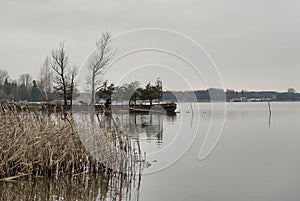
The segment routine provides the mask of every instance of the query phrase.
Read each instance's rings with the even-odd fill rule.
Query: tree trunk
[[[90,105],[93,106],[95,103],[95,76],[93,71],[92,80],[92,92],[91,96],[92,94],[91,101]]]
[[[68,104],[67,101],[67,91],[66,86],[67,88],[66,84],[63,73],[62,76],[62,80],[63,86],[63,90],[64,104],[64,108],[66,108]]]

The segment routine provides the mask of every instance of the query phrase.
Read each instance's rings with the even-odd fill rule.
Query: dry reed
[[[98,117],[97,122],[87,121],[86,117],[79,119],[79,124],[74,121],[70,114],[56,113],[49,113],[35,110],[25,105],[21,106],[14,104],[0,103],[0,180],[7,180],[28,175],[34,175],[49,176],[70,174],[73,175],[83,172],[104,172],[102,171],[115,172],[120,171],[125,175],[129,175],[136,174],[139,169],[140,172],[142,165],[137,165],[137,161],[143,161],[139,149],[135,149],[140,145],[133,144],[127,135],[121,131],[111,118]],[[109,128],[105,125],[109,121],[110,123]],[[91,142],[94,146],[89,146]]]

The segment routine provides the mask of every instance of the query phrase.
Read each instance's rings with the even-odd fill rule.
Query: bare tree
[[[56,88],[57,90],[62,92],[63,97],[64,101],[64,107],[67,107],[68,103],[67,102],[67,70],[68,60],[69,60],[65,50],[64,43],[62,42],[61,41],[60,46],[56,51],[52,50],[52,57],[51,66],[55,73],[55,81],[57,85]]]
[[[101,84],[101,80],[99,80],[99,76],[103,73],[103,71],[109,64],[111,60],[115,53],[111,51],[110,45],[110,41],[111,37],[109,33],[102,33],[102,35],[100,39],[96,42],[96,50],[90,58],[88,62],[88,66],[87,67],[89,71],[89,74],[87,80],[87,84],[90,86],[91,90],[91,95],[92,95],[90,104],[93,105],[95,102],[95,94],[96,92],[99,88]]]
[[[46,101],[49,101],[49,95],[51,94],[52,88],[52,78],[53,74],[51,70],[51,62],[49,58],[50,57],[46,57],[45,61],[40,71],[40,78],[39,83],[38,85],[41,92],[42,94],[43,92]]]
[[[68,89],[69,95],[70,103],[71,107],[73,103],[73,95],[76,85],[75,79],[78,73],[78,69],[75,65],[72,69],[70,69],[67,82],[68,84]]]
[[[29,89],[32,83],[32,76],[29,74],[28,73],[20,75],[19,80],[18,80],[20,85],[24,85],[27,89]]]
[[[0,69],[0,85],[3,85],[5,80],[8,78],[9,78],[8,72],[5,70]]]

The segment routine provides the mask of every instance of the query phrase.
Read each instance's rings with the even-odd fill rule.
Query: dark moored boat
[[[174,113],[177,107],[176,103],[172,102],[170,103],[165,103],[149,105],[142,104],[138,105],[130,105],[129,107],[129,111],[132,112],[152,112],[169,113]]]

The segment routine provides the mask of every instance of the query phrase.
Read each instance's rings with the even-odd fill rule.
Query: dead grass
[[[104,170],[113,171],[122,169],[127,173],[136,173],[136,167],[135,161],[141,161],[141,153],[131,141],[117,126],[111,118],[111,123],[108,129],[102,123],[109,120],[101,120],[99,117],[97,122],[91,125],[89,121],[84,122],[82,118],[79,130],[76,124],[69,114],[65,116],[60,113],[47,113],[35,110],[26,106],[19,106],[14,104],[0,103],[0,179],[5,179],[22,175],[50,176],[66,174],[76,174],[82,172],[100,172]],[[81,140],[81,132],[87,131],[91,126],[100,128],[92,131],[98,131],[90,137],[97,137],[97,141],[93,140],[97,145],[97,154],[86,148],[86,144]],[[89,135],[92,133],[88,132],[84,135]]]

